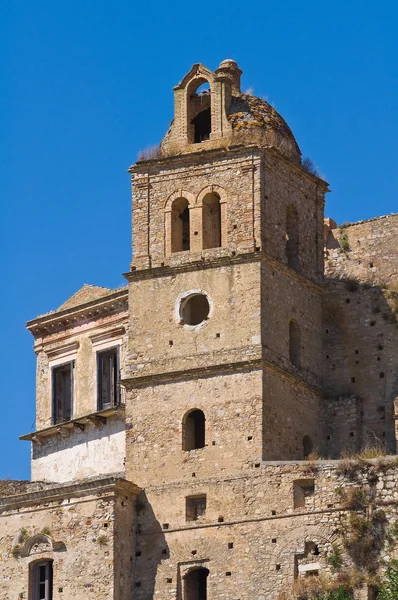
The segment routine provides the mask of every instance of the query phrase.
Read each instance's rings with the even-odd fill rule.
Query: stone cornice
[[[14,509],[24,507],[62,500],[66,498],[80,498],[86,496],[123,493],[135,497],[141,492],[140,488],[136,485],[118,476],[113,476],[105,478],[88,480],[89,479],[63,484],[48,484],[48,488],[38,491],[0,498],[0,513]]]
[[[322,294],[322,285],[307,278],[284,265],[263,251],[256,251],[237,255],[219,256],[215,258],[210,258],[206,260],[196,260],[176,265],[168,265],[144,269],[133,270],[122,275],[130,282],[155,278],[173,276],[181,273],[244,264],[263,261],[282,272],[291,278],[311,288],[317,293]]]
[[[95,300],[67,309],[49,313],[27,322],[26,326],[29,331],[35,336],[42,333],[47,334],[65,328],[69,328],[76,325],[80,321],[88,319],[94,320],[115,312],[128,309],[128,290],[124,288],[99,299]]]
[[[130,174],[137,173],[146,173],[151,165],[162,165],[162,167],[168,162],[172,163],[179,162],[193,162],[193,159],[203,158],[206,162],[210,157],[222,155],[226,158],[233,153],[253,152],[253,150],[261,152],[261,148],[253,144],[251,145],[238,144],[227,147],[202,149],[196,152],[191,152],[165,156],[161,156],[143,161],[138,161],[127,169]]]
[[[243,264],[253,262],[258,262],[260,259],[260,253],[249,252],[235,256],[220,256],[206,260],[195,260],[176,265],[167,265],[145,269],[133,270],[122,275],[129,281],[138,281],[144,279],[148,279],[171,276],[186,272],[209,269],[238,264]]]
[[[195,368],[172,371],[161,370],[149,374],[123,378],[121,382],[127,389],[159,385],[188,379],[198,379],[223,374],[231,374],[239,372],[247,372],[264,369],[273,372],[278,376],[314,393],[320,397],[323,397],[321,386],[314,380],[311,382],[307,381],[300,375],[307,376],[305,372],[301,374],[299,370],[292,372],[270,361],[263,357],[256,357],[256,358],[233,362],[223,363],[218,363]]]
[[[328,182],[327,182],[316,175],[309,172],[300,165],[297,165],[284,156],[278,149],[272,146],[262,146],[254,144],[238,144],[226,147],[203,149],[195,152],[165,156],[160,156],[151,159],[140,161],[129,167],[128,172],[131,174],[146,174],[152,165],[155,166],[159,164],[163,167],[168,162],[172,163],[172,168],[175,168],[174,162],[188,162],[192,163],[195,160],[202,158],[204,162],[209,160],[210,157],[221,155],[227,159],[233,153],[257,152],[261,153],[265,151],[284,162],[291,170],[311,180],[321,188],[324,193],[330,191]]]
[[[148,385],[161,385],[167,382],[171,382],[183,380],[187,378],[192,379],[197,378],[210,377],[220,373],[225,374],[245,371],[262,370],[262,358],[257,358],[252,360],[214,364],[196,368],[177,370],[179,371],[162,371],[146,375],[140,375],[132,377],[127,377],[122,379],[121,383],[128,388],[144,387]]]

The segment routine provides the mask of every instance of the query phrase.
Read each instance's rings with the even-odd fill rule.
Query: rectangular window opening
[[[119,383],[119,356],[118,347],[97,353],[97,406],[98,410],[101,410],[119,405],[120,394]]]
[[[205,516],[206,512],[206,495],[196,496],[186,497],[186,521],[194,521],[199,519]]]
[[[72,417],[73,397],[73,381],[74,361],[52,368],[52,413],[53,424],[69,421]]]
[[[313,502],[313,498],[315,491],[315,483],[314,479],[301,479],[293,482],[293,494],[294,508],[308,508],[312,507]]]
[[[53,565],[52,561],[45,561],[33,565],[31,573],[32,577],[32,600],[52,600],[53,594]]]

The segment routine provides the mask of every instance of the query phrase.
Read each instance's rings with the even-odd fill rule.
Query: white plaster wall
[[[62,439],[59,435],[47,439],[41,446],[36,443],[33,444],[31,469],[31,476],[33,481],[65,482],[113,473],[124,473],[125,469],[124,463],[125,453],[125,426],[123,421],[113,420],[99,427],[92,425],[86,427],[85,431],[76,430],[71,433],[70,437]]]

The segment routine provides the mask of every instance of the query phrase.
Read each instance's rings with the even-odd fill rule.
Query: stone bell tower
[[[198,556],[189,554],[186,548],[201,545],[193,539],[204,521],[221,522],[235,512],[231,480],[256,472],[262,461],[302,459],[321,443],[320,416],[322,355],[321,342],[321,286],[323,275],[323,206],[327,184],[301,167],[301,154],[289,126],[265,100],[240,92],[240,69],[235,61],[226,59],[214,73],[197,63],[174,89],[175,117],[155,157],[131,166],[133,202],[133,260],[128,274],[130,322],[129,357],[123,380],[127,393],[126,476],[145,489],[147,507],[140,552],[148,552],[143,568],[142,598],[148,598],[165,583],[150,575],[151,567],[155,572],[164,552],[177,560],[188,600],[191,570],[210,572],[217,548],[204,542]],[[187,528],[187,521],[197,521],[198,529]]]

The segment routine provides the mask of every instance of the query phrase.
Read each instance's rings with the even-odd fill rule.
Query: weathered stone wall
[[[19,495],[0,499],[0,560],[1,600],[9,600],[13,598],[31,598],[29,577],[33,563],[43,560],[53,560],[53,600],[72,598],[82,600],[90,596],[100,599],[130,600],[132,596],[132,578],[135,538],[135,497],[137,490],[133,485],[122,480],[108,479],[104,480],[94,480],[68,486],[47,486],[43,491],[37,491],[37,484],[32,484],[32,488]]]
[[[361,401],[361,418],[350,432],[350,436],[358,440],[356,446],[386,443],[388,452],[395,452],[396,444],[394,428],[394,401],[398,396],[398,373],[396,361],[398,342],[397,318],[398,314],[398,214],[337,228],[326,227],[326,259],[325,267],[327,276],[324,297],[324,365],[326,397],[357,396]],[[336,443],[335,452],[351,445],[353,440],[342,439],[337,424],[342,418],[337,412],[334,438]]]
[[[324,437],[321,439],[318,447],[324,455],[337,459],[344,454],[349,455],[353,455],[361,450],[363,443],[363,411],[361,399],[355,396],[344,396],[336,398],[325,398],[322,403],[322,420],[324,424]]]
[[[147,386],[132,390],[128,394],[126,418],[126,461],[127,477],[142,487],[153,484],[184,480],[194,483],[196,477],[211,476],[216,471],[220,473],[220,477],[251,468],[254,463],[261,460],[262,446],[262,370],[258,369],[229,374],[218,372],[213,375],[191,378],[185,377],[180,380]],[[206,420],[205,447],[190,451],[183,450],[183,419],[187,412],[195,408],[203,410]]]
[[[140,163],[131,168],[133,197],[133,269],[179,265],[226,256],[250,252],[261,245],[260,221],[261,189],[261,154],[258,149],[241,147],[229,151],[223,150],[186,156],[179,156]],[[203,250],[202,237],[202,198],[207,192],[216,192],[226,204],[223,228],[223,248]],[[185,198],[189,201],[191,250],[170,254],[168,250],[169,221],[172,202],[179,197]]]
[[[323,277],[323,228],[324,198],[327,187],[326,183],[296,167],[288,161],[284,161],[273,151],[264,151],[263,177],[262,215],[263,247],[267,253],[282,264],[287,264],[286,245],[286,215],[288,206],[293,206],[297,212],[297,226],[299,234],[299,272],[305,277],[314,281],[321,282]]]
[[[300,378],[310,385],[320,389],[321,385],[323,367],[322,352],[322,290],[317,286],[313,285],[290,269],[284,268],[265,259],[263,263],[261,286],[262,314],[262,341],[265,358],[277,365],[284,370]],[[300,368],[295,368],[290,361],[289,352],[289,324],[292,319],[296,322],[300,330]]]
[[[239,264],[227,264],[210,268],[193,268],[186,272],[171,272],[168,276],[159,274],[148,278],[133,280],[129,287],[130,314],[132,335],[129,340],[129,363],[124,375],[144,376],[245,361],[257,357],[261,351],[260,324],[260,266],[258,261]],[[179,311],[180,303],[183,298],[193,292],[206,293],[210,306],[210,312],[207,320],[196,326],[181,323]]]
[[[398,277],[398,214],[393,214],[354,223],[350,223],[337,228],[334,223],[325,228],[325,275],[329,278],[347,278],[352,277],[364,282],[380,285],[396,284]]]
[[[224,479],[217,476],[196,480],[194,484],[182,481],[148,487],[138,500],[139,512],[138,519],[140,532],[137,538],[136,582],[140,584],[135,596],[140,600],[155,597],[185,599],[183,581],[188,571],[198,567],[209,568],[208,596],[215,600],[226,598],[277,600],[285,592],[290,592],[295,581],[304,577],[306,570],[316,571],[320,574],[336,577],[328,561],[336,546],[340,549],[343,562],[338,571],[348,573],[363,558],[357,557],[344,544],[344,539],[349,540],[352,532],[349,525],[350,514],[356,512],[359,518],[366,518],[366,507],[356,510],[350,504],[350,488],[355,497],[356,490],[373,490],[372,507],[382,506],[391,524],[397,520],[398,492],[395,463],[380,468],[380,463],[371,460],[367,465],[353,465],[353,470],[344,472],[338,463],[265,463],[237,476]],[[206,494],[206,514],[195,521],[186,521],[185,496],[196,494]],[[295,486],[304,483],[315,487],[298,507]],[[398,556],[395,541],[393,547],[384,546],[373,560]],[[387,527],[387,524],[377,531],[386,543]]]
[[[298,378],[292,377],[283,372],[272,368],[267,363],[264,369],[263,388],[263,460],[298,460],[303,458],[305,453],[304,442],[304,436],[310,436],[311,446],[314,452],[320,449],[322,437],[322,426],[320,426],[320,418],[322,406],[321,397],[317,391],[306,385]]]

